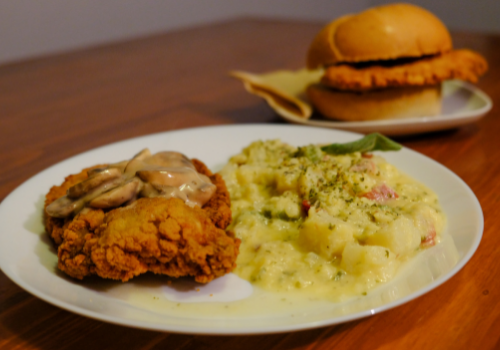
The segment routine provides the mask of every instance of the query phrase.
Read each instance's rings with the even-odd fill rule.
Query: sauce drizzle
[[[48,205],[46,209],[47,215],[58,218],[64,218],[76,214],[85,207],[109,209],[130,203],[141,197],[162,197],[169,198],[173,197],[181,199],[188,205],[192,207],[197,205],[201,207],[209,200],[216,191],[216,187],[206,175],[198,173],[192,162],[182,153],[170,151],[165,151],[153,154],[148,149],[144,149],[133,157],[130,161],[124,161],[112,164],[106,167],[93,169],[88,172],[88,178],[68,189],[67,194]]]

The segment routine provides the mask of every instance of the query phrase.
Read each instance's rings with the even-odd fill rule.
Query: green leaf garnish
[[[341,144],[337,143],[321,147],[321,150],[325,152],[325,153],[337,155],[346,154],[356,152],[364,153],[374,151],[399,151],[402,147],[401,145],[378,133],[373,133],[368,135],[367,135],[361,139],[356,141]]]

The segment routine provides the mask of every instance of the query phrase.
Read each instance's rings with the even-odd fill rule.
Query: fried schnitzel
[[[409,63],[389,65],[374,64],[359,68],[353,65],[345,64],[329,66],[320,82],[329,87],[341,90],[358,91],[365,91],[384,88],[434,85],[449,79],[459,79],[475,83],[481,75],[485,73],[488,67],[486,60],[480,55],[470,50],[462,49],[427,58],[421,58]]]
[[[65,218],[55,218],[45,214],[45,227],[58,248],[58,268],[72,277],[79,279],[91,275],[120,280],[124,282],[135,276],[149,271],[174,277],[191,276],[198,282],[206,283],[234,269],[240,242],[232,233],[224,230],[231,221],[230,198],[224,182],[219,174],[213,174],[199,159],[191,161],[198,172],[207,176],[216,187],[215,193],[202,208],[188,206],[179,198],[141,198],[126,206],[110,210],[91,208],[85,208],[73,217]],[[88,173],[98,166],[82,170],[79,174],[68,176],[62,185],[52,187],[46,197],[45,207],[66,194],[68,189],[88,178]]]

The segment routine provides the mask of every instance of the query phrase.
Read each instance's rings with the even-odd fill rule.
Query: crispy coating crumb
[[[84,250],[90,251],[92,260],[95,264],[95,270],[98,275],[104,278],[120,279],[126,281],[134,276],[148,271],[173,277],[194,276],[197,282],[206,283],[234,269],[239,245],[233,236],[216,227],[201,208],[189,208],[180,199],[144,198],[127,207],[114,210],[109,213],[96,233],[97,237],[89,241]]]
[[[92,240],[95,236],[94,232],[103,222],[105,214],[101,209],[84,209],[72,220],[67,220],[63,229],[62,241],[58,248],[58,268],[74,278],[81,279],[84,277],[95,273],[95,267],[90,257],[89,251],[85,247],[86,243]]]
[[[410,63],[393,65],[391,66],[371,65],[367,67],[361,68],[345,64],[328,67],[321,81],[325,85],[339,90],[360,91],[393,87],[422,86],[439,84],[443,81],[451,79],[459,79],[475,83],[481,75],[487,71],[488,67],[486,60],[480,55],[470,50],[463,49],[449,52],[441,55],[419,59]]]
[[[58,268],[74,278],[81,279],[87,276],[96,274],[104,278],[117,279],[124,282],[135,276],[149,271],[174,277],[193,276],[197,282],[206,283],[233,270],[239,250],[240,240],[234,237],[233,233],[224,231],[231,221],[230,198],[224,182],[219,174],[213,174],[200,160],[192,160],[198,171],[208,176],[217,188],[216,193],[203,208],[187,206],[182,200],[171,198],[143,198],[126,207],[114,209],[107,212],[100,209],[85,208],[73,218],[65,219],[55,219],[45,215],[45,223],[46,229],[58,247]],[[78,174],[68,176],[62,186],[54,186],[47,195],[45,206],[65,194],[68,188],[85,179],[89,168]]]

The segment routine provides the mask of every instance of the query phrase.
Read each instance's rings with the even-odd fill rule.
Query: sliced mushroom
[[[135,178],[122,185],[102,194],[90,201],[89,206],[95,208],[99,208],[104,209],[117,207],[127,202],[132,200],[136,197],[142,187],[142,183],[139,179]]]
[[[71,199],[67,196],[63,196],[54,201],[45,208],[46,214],[52,217],[59,218],[63,218],[67,217],[71,215],[75,212],[81,209],[85,205],[84,201]]]
[[[189,202],[193,202],[200,206],[201,207],[206,204],[215,193],[216,191],[216,186],[211,183],[204,183],[194,191],[190,192],[188,192],[188,200]]]
[[[209,200],[216,190],[216,186],[212,184],[208,177],[199,173],[193,168],[181,165],[178,167],[156,167],[152,166],[142,170],[137,171],[137,176],[157,190],[162,197],[175,197],[183,200],[191,206],[198,205],[201,207]],[[183,163],[182,158],[178,157],[179,163]]]
[[[129,161],[124,170],[124,172],[127,177],[131,177],[135,176],[136,172],[143,167],[144,167],[144,160],[150,157],[151,157],[151,153],[149,149],[147,148],[142,150],[138,153]]]
[[[87,172],[88,177],[90,177],[94,176],[99,173],[106,170],[109,167],[107,166],[103,167],[97,168],[92,169]]]
[[[110,167],[93,172],[91,176],[85,180],[75,185],[68,189],[67,193],[68,197],[75,199],[79,198],[88,193],[107,182],[113,180],[120,178],[122,176],[122,172],[117,168],[108,168]]]
[[[158,196],[169,198],[178,198],[184,201],[189,206],[193,207],[197,205],[201,207],[208,202],[216,190],[216,186],[212,184],[203,184],[200,186],[190,186],[187,184],[180,187],[170,186],[166,186],[159,190],[160,194]]]
[[[119,178],[104,183],[90,191],[84,195],[78,198],[71,198],[68,196],[64,196],[56,200],[46,207],[46,211],[47,215],[54,217],[61,218],[67,217],[71,215],[80,211],[84,206],[95,198],[108,191],[121,185],[123,179]]]
[[[188,183],[197,182],[201,183],[204,181],[200,178],[200,174],[194,169],[183,167],[180,168],[176,167],[150,167],[143,170],[137,171],[137,175],[143,180],[152,184],[155,188],[159,188],[167,186],[173,186],[177,187]]]
[[[152,155],[149,149],[147,148],[145,148],[133,156],[132,160],[143,160],[151,156]]]
[[[120,162],[107,165],[107,166],[99,168],[95,168],[88,171],[88,175],[89,177],[94,175],[106,169],[111,168],[115,168],[123,172],[126,166],[129,162],[128,160],[125,160]]]
[[[171,168],[178,168],[185,167],[195,169],[193,163],[184,154],[177,152],[167,151],[159,152],[144,160],[146,164],[154,165]]]
[[[88,172],[89,178],[69,188],[67,195],[51,203],[46,209],[46,214],[54,217],[63,218],[74,214],[86,206],[103,209],[109,209],[130,203],[138,197],[174,197],[182,199],[187,204],[191,206],[197,205],[202,206],[212,197],[216,190],[216,186],[212,184],[208,177],[197,172],[193,163],[183,154],[176,152],[160,152],[154,155],[148,149],[144,149],[133,157],[130,161],[125,161],[113,164],[106,167],[94,169]]]
[[[160,192],[151,185],[152,184],[147,183],[143,183],[143,185],[140,191],[140,195],[141,197],[152,198],[160,196]]]

